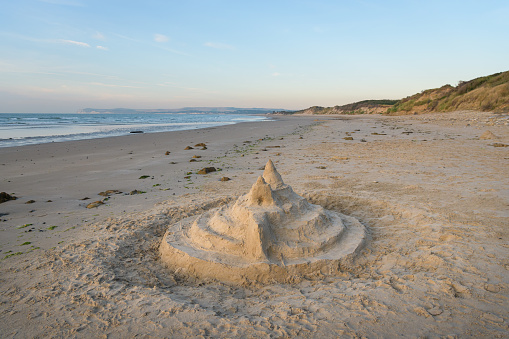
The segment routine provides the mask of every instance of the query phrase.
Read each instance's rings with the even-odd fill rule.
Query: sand
[[[509,147],[493,147],[493,140],[479,138],[487,130],[497,136],[497,143],[509,144],[509,117],[476,111],[397,117],[368,116],[280,117],[274,122],[245,123],[194,131],[132,135],[121,137],[0,149],[0,189],[19,198],[0,204],[0,335],[5,338],[48,337],[347,337],[458,337],[509,337],[509,251]],[[292,189],[311,203],[358,219],[369,232],[365,246],[354,262],[333,275],[310,277],[295,282],[239,285],[188,276],[182,271],[169,269],[160,261],[158,248],[169,225],[231,203],[251,189],[269,157]],[[218,170],[204,175],[195,174],[204,167],[214,167]],[[96,200],[104,202],[93,208],[85,207]]]

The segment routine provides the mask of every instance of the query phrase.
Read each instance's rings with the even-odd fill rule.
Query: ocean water
[[[153,114],[149,113],[139,114],[58,114],[18,113],[14,114],[0,113],[0,147],[6,147],[53,142],[99,138],[114,136],[126,135],[133,131],[141,131],[148,133],[187,130],[254,121],[265,121],[269,119],[264,116],[256,115],[194,113],[183,113]]]

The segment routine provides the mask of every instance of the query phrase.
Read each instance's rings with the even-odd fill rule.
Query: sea
[[[151,113],[129,114],[56,114],[32,113],[0,113],[0,147],[9,147],[33,144],[100,138],[125,135],[135,132],[151,133],[173,131],[190,130],[245,122],[266,121],[271,120],[267,117],[262,115],[247,114],[189,113]]]

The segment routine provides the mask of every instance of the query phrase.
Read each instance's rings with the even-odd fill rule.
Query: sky
[[[165,0],[123,1],[111,0],[0,0],[0,113],[40,112],[45,113],[73,113],[82,108],[173,108],[203,106],[221,106],[301,109],[313,106],[334,106],[367,99],[400,99],[424,90],[509,70],[509,0],[427,0],[308,0]]]

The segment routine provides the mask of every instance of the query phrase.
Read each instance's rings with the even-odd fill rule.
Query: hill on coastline
[[[384,100],[366,100],[340,106],[329,107],[313,106],[309,108],[304,110],[296,111],[295,114],[367,114],[384,113],[395,104],[399,100],[382,99]]]
[[[457,86],[446,85],[439,88],[426,90],[419,93],[400,100],[391,107],[386,113],[390,115],[431,112],[446,112],[462,110],[477,110],[495,112],[509,112],[509,71],[507,71],[467,81],[460,81]]]
[[[269,108],[248,108],[226,107],[183,107],[185,108],[171,109],[140,109],[118,108],[109,109],[87,108],[78,110],[77,113],[82,114],[133,114],[156,113],[217,113],[240,114],[262,114],[271,113],[275,111],[280,111],[283,109]]]
[[[462,110],[476,110],[492,112],[509,112],[509,71],[508,71],[477,78],[469,81],[460,81],[457,86],[445,85],[439,88],[424,90],[421,92],[399,100],[366,100],[342,106],[326,107],[314,106],[307,109],[295,112],[297,114],[376,114],[399,115],[413,114],[433,112],[448,112]]]

